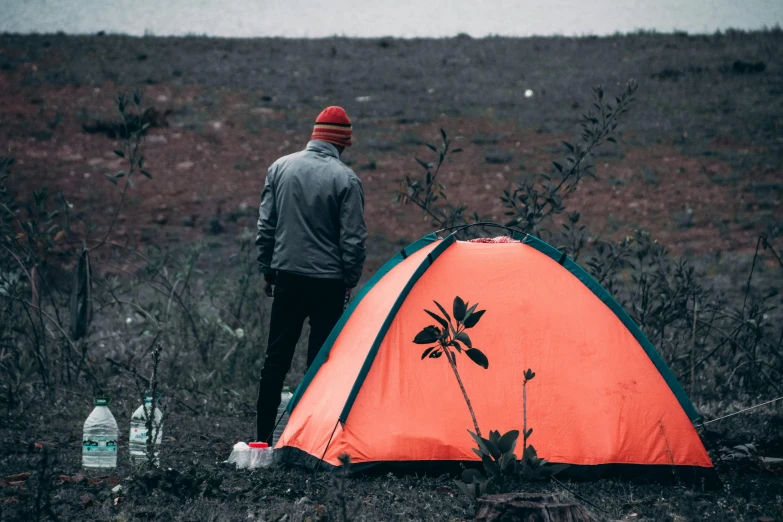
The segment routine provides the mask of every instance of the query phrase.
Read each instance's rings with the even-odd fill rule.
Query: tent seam
[[[384,339],[400,308],[414,286],[444,251],[456,241],[453,234],[446,237],[441,244],[434,248],[420,264],[401,291],[390,310],[371,347],[348,397],[339,418],[344,425],[355,401],[374,362],[375,358]]]
[[[436,234],[432,233],[410,244],[384,264],[361,289],[354,300],[350,304],[335,326],[297,388],[288,404],[287,410],[290,415],[295,407],[301,399],[317,373],[328,358],[330,351],[348,320],[363,299],[382,278],[408,257],[438,239]]]

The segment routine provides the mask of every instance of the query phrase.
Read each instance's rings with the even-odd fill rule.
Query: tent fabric
[[[473,429],[469,412],[447,359],[420,359],[424,347],[412,343],[416,333],[434,321],[422,310],[434,308],[433,299],[449,308],[456,295],[488,311],[470,332],[473,344],[487,355],[490,367],[485,370],[458,353],[458,367],[482,431],[522,429],[522,372],[529,367],[537,373],[527,390],[527,423],[534,431],[530,441],[547,460],[591,469],[676,467],[709,469],[713,466],[692,423],[698,420],[698,414],[658,353],[615,300],[575,263],[539,239],[528,236],[521,242],[462,242],[451,235],[443,239],[430,235],[406,248],[387,263],[361,291],[335,329],[289,404],[290,419],[276,447],[337,467],[340,454],[347,453],[358,466],[385,463],[456,463],[477,461],[467,429]]]

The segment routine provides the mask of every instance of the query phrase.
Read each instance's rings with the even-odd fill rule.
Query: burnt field
[[[269,163],[306,145],[315,115],[326,105],[341,104],[353,120],[356,143],[343,157],[364,182],[369,240],[365,280],[402,247],[440,226],[477,218],[497,222],[517,219],[515,228],[540,235],[586,267],[622,304],[660,351],[706,421],[783,395],[781,308],[783,191],[783,32],[730,32],[706,36],[639,34],[601,38],[369,39],[283,40],[41,35],[0,35],[0,134],[3,146],[0,165],[0,201],[5,207],[0,255],[0,520],[341,520],[339,489],[327,473],[295,469],[238,473],[223,464],[234,442],[252,437],[256,384],[265,348],[269,305],[254,265],[254,232],[259,196]],[[648,485],[619,481],[519,484],[519,489],[554,492],[583,503],[606,520],[780,520],[783,504],[781,401],[710,425],[702,435],[724,486],[716,491],[680,482]],[[588,155],[596,176],[580,178],[558,208],[545,205],[545,217],[531,225],[504,198],[504,189],[521,191],[568,154],[562,143],[579,141],[580,121],[596,100],[593,87],[602,85],[611,104],[631,78],[639,85],[613,136]],[[460,520],[474,517],[474,508],[449,477],[392,476],[347,478],[348,498],[362,520]],[[149,349],[157,342],[163,347],[158,383],[166,398],[162,472],[132,473],[127,460],[127,423],[138,402],[133,373],[150,378]],[[119,468],[106,477],[79,476],[81,427],[96,393],[111,394],[120,432]],[[153,108],[139,150],[149,177],[134,167],[133,187],[126,184],[129,144],[116,103],[117,94],[135,90],[143,95],[139,106]],[[426,200],[410,186],[425,179],[417,158],[435,162],[438,156],[422,143],[441,145],[441,128],[463,153],[447,155],[438,175],[447,199]],[[92,311],[89,320],[74,319],[72,289],[89,285]],[[299,350],[287,383],[296,387],[304,372],[304,350]],[[91,273],[84,272],[78,261],[82,245],[90,247]],[[130,95],[125,116],[136,110]]]

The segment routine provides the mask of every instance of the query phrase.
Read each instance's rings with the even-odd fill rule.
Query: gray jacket
[[[361,276],[365,257],[366,226],[364,220],[364,196],[361,182],[352,170],[340,161],[336,146],[322,141],[310,141],[305,150],[279,159],[269,168],[260,203],[257,235],[258,259],[259,268],[270,282],[274,280],[274,274],[279,271],[316,278],[342,279],[348,288],[356,286]]]

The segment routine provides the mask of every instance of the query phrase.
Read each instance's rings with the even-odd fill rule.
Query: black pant
[[[268,344],[259,385],[257,404],[257,422],[256,441],[271,442],[285,377],[290,369],[296,345],[300,337],[305,319],[309,317],[310,329],[307,358],[308,369],[324,343],[343,313],[346,289],[342,280],[309,278],[285,273],[278,273],[275,283]]]

